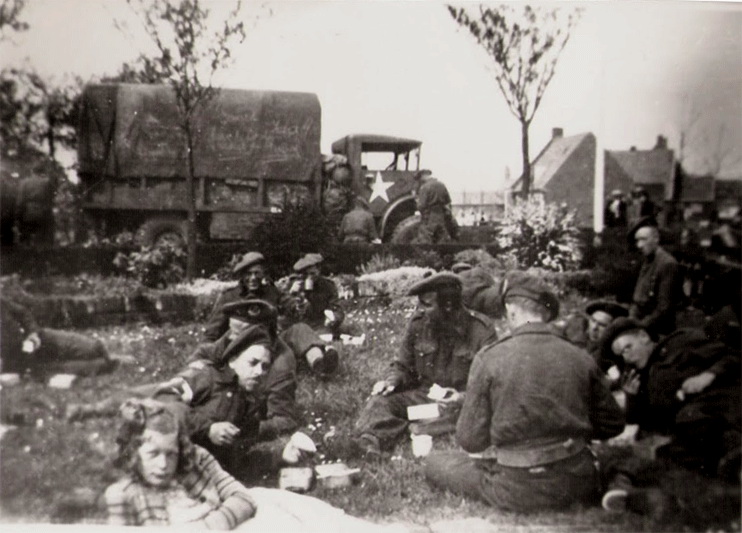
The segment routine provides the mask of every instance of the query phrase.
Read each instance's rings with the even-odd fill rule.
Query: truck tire
[[[418,229],[421,222],[421,217],[418,215],[412,215],[400,221],[395,227],[392,232],[391,238],[391,242],[395,244],[411,244],[416,238],[418,233]]]
[[[164,218],[156,218],[150,219],[143,223],[139,229],[136,236],[136,241],[143,246],[156,246],[167,241],[180,246],[185,246],[187,233],[185,220],[173,217],[166,217]]]

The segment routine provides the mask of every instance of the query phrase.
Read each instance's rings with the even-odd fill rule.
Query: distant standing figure
[[[632,214],[631,221],[637,221],[644,217],[654,217],[656,214],[656,207],[653,201],[652,201],[644,187],[636,186],[632,192]]]
[[[454,223],[451,213],[451,197],[445,185],[433,177],[429,171],[420,171],[415,176],[417,183],[417,206],[421,216],[421,221],[417,238],[417,243],[433,243],[450,242],[452,238],[451,229]]]
[[[616,189],[612,193],[606,205],[604,218],[606,227],[622,227],[626,226],[628,222],[627,217],[627,204],[620,190]]]
[[[629,317],[637,320],[653,335],[666,335],[674,331],[676,323],[675,315],[678,304],[682,297],[682,278],[677,261],[659,245],[659,232],[653,217],[645,217],[635,224],[630,233],[644,258],[633,294]]]
[[[367,201],[361,197],[356,197],[353,209],[344,215],[341,222],[338,235],[340,242],[345,244],[352,243],[380,243],[373,214],[370,211],[370,207]]]

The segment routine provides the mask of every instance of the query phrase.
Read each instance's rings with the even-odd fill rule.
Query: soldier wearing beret
[[[653,217],[645,217],[637,222],[628,234],[635,242],[637,247],[644,258],[633,294],[630,310],[630,317],[640,321],[654,335],[667,335],[675,329],[675,312],[682,296],[682,278],[677,261],[659,245],[659,231]]]
[[[417,206],[421,219],[416,242],[428,244],[449,242],[455,237],[456,227],[451,212],[451,200],[449,192],[444,184],[432,176],[430,170],[423,170],[415,174]]]
[[[182,404],[192,441],[210,451],[221,465],[239,480],[254,479],[261,474],[277,470],[282,463],[297,463],[302,455],[291,442],[275,441],[263,446],[257,444],[260,434],[261,389],[269,373],[276,354],[272,349],[275,340],[263,325],[248,325],[236,336],[218,345],[225,347],[218,353],[214,353],[211,359],[199,359],[191,363],[173,379],[159,386],[154,396],[157,400],[175,402]]]
[[[321,275],[322,254],[308,253],[294,264],[295,277],[288,293],[293,298],[291,319],[293,323],[282,332],[281,336],[297,357],[305,359],[313,371],[321,375],[329,375],[337,369],[339,358],[337,350],[331,345],[322,340],[318,335],[328,333],[337,336],[345,315],[340,303],[337,288],[333,281]]]
[[[204,335],[207,341],[216,341],[225,334],[228,328],[228,318],[223,312],[224,306],[232,302],[249,299],[258,299],[266,301],[276,307],[279,313],[287,312],[285,308],[289,305],[289,300],[273,283],[267,274],[264,256],[258,252],[247,252],[233,268],[233,273],[238,279],[238,285],[221,293],[214,305],[210,318],[208,319]]]
[[[259,385],[251,390],[255,406],[254,412],[257,431],[250,439],[259,441],[270,440],[297,427],[299,419],[298,409],[296,405],[296,361],[290,349],[276,334],[276,308],[262,300],[241,300],[225,305],[223,311],[229,325],[227,332],[215,342],[199,345],[187,361],[187,368],[174,379],[181,385],[184,383],[183,376],[193,376],[201,386],[213,391],[219,397],[220,370],[224,368],[225,358],[236,349],[233,345],[237,338],[246,344],[251,342],[265,346],[270,352],[271,358],[270,367],[266,376],[261,376]],[[117,391],[112,391],[107,399],[91,404],[69,404],[66,415],[68,421],[95,416],[115,416],[120,404],[130,396],[145,397],[162,394],[162,390],[171,391],[168,387],[172,382],[152,383]],[[251,434],[252,426],[245,431],[243,435]],[[244,331],[252,331],[251,336],[243,336]],[[225,394],[233,394],[230,388]]]
[[[271,304],[262,300],[250,299],[229,303],[222,310],[229,320],[229,331],[217,341],[200,345],[189,358],[188,362],[204,361],[217,364],[228,344],[250,325],[263,325],[267,328],[272,340],[270,349],[273,356],[271,365],[267,375],[255,392],[260,408],[260,422],[258,440],[271,440],[296,428],[300,422],[299,410],[296,404],[296,359],[290,348],[277,334],[277,311]]]
[[[694,485],[692,500],[702,493],[707,499],[706,507],[728,506],[731,501],[739,517],[740,434],[740,360],[722,343],[708,340],[702,332],[691,329],[681,329],[658,341],[641,322],[628,318],[619,318],[606,330],[602,343],[603,351],[622,358],[626,365],[623,389],[626,394],[627,422],[639,425],[637,445],[649,441],[652,434],[667,437],[667,443],[655,448],[653,461],[610,447],[597,450],[606,465],[607,490],[602,501],[604,509],[612,511],[630,510],[660,518],[669,510],[687,507],[682,501],[690,496],[677,486],[677,479],[686,479]],[[709,478],[715,477],[737,486],[731,492],[733,499],[729,500],[729,491],[706,490]]]
[[[502,301],[502,288],[503,284],[502,280],[497,280],[481,267],[477,266],[473,267],[470,266],[457,273],[461,279],[463,288],[462,295],[464,305],[468,308],[482,313],[492,318],[502,318],[504,311]],[[458,265],[454,265],[454,272]]]
[[[470,365],[475,353],[488,342],[497,338],[491,319],[479,313],[466,309],[461,303],[461,280],[453,273],[439,273],[421,281],[409,290],[410,295],[436,294],[428,309],[421,310],[412,316],[408,324],[397,359],[393,362],[386,378],[376,383],[371,392],[372,397],[361,413],[355,429],[360,447],[365,453],[378,456],[382,450],[390,448],[404,433],[408,426],[406,407],[431,403],[428,393],[433,384],[448,389],[448,395],[439,402],[444,411],[457,412],[465,396],[466,383]]]
[[[457,441],[468,452],[483,452],[493,445],[496,449],[496,458],[473,459],[464,452],[437,453],[428,457],[426,476],[432,484],[478,499],[505,510],[527,512],[568,507],[574,503],[592,501],[598,494],[598,471],[587,443],[593,439],[604,439],[619,434],[624,426],[623,414],[604,382],[594,361],[582,350],[554,333],[548,323],[558,315],[559,304],[553,293],[538,279],[528,276],[518,276],[509,281],[504,293],[505,308],[511,334],[481,350],[476,356],[470,370],[465,400],[457,425]]]
[[[630,318],[619,318],[607,329],[602,341],[602,350],[608,355],[622,358],[626,366],[622,388],[626,394],[627,422],[638,424],[642,432],[672,436],[673,440],[661,453],[684,466],[714,475],[721,459],[728,453],[740,448],[740,397],[739,380],[740,364],[739,355],[732,352],[723,343],[708,340],[701,330],[679,329],[659,342],[642,323]]]
[[[616,302],[605,300],[593,300],[586,304],[583,311],[568,319],[562,334],[570,341],[586,350],[595,360],[604,372],[616,363],[616,359],[612,357],[604,360],[601,348],[601,337],[608,326],[617,318],[627,316],[629,311],[626,307]]]

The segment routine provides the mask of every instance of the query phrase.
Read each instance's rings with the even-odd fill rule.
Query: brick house
[[[570,209],[576,209],[576,219],[579,226],[588,227],[593,224],[593,198],[596,139],[592,133],[584,133],[565,137],[562,128],[552,128],[552,138],[533,161],[531,167],[532,176],[531,193],[542,195],[546,202],[559,204],[566,203]],[[522,187],[522,176],[511,187],[511,193],[518,193]]]

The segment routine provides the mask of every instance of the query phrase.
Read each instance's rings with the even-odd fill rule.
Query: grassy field
[[[512,531],[653,531],[665,529],[635,516],[611,516],[596,508],[523,516],[498,512],[482,504],[431,489],[423,478],[421,461],[412,457],[409,441],[400,443],[388,459],[380,463],[364,464],[351,453],[350,435],[355,419],[373,384],[394,357],[407,319],[412,311],[412,301],[400,300],[386,306],[368,301],[355,304],[348,315],[348,323],[367,335],[363,346],[343,346],[343,360],[338,374],[328,381],[321,381],[302,371],[299,377],[298,401],[305,411],[303,430],[315,440],[319,449],[318,461],[340,459],[363,470],[359,482],[352,487],[340,490],[314,489],[312,495],[322,498],[352,514],[380,522],[400,521],[427,526],[441,520],[481,517],[493,523],[493,530]],[[54,511],[59,503],[76,489],[85,488],[101,491],[117,478],[118,473],[110,467],[110,457],[114,450],[115,420],[102,418],[66,424],[62,416],[67,403],[103,399],[109,389],[151,382],[172,375],[199,341],[201,325],[193,324],[149,328],[144,323],[82,331],[103,339],[111,353],[132,355],[137,364],[123,366],[112,375],[81,379],[71,390],[54,390],[34,382],[2,389],[2,413],[4,423],[13,422],[18,427],[2,437],[0,501],[3,521],[22,522],[60,522]],[[101,522],[105,514],[98,508],[73,519],[85,522]],[[434,449],[446,449],[455,447],[452,437],[436,438]],[[265,485],[275,484],[275,479],[265,479]]]

